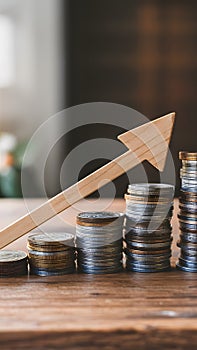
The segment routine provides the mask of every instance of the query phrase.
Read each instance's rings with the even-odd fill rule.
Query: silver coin
[[[90,212],[86,213],[82,213],[77,216],[76,235],[77,257],[77,265],[80,272],[95,274],[117,272],[122,268],[122,254],[123,246],[122,233],[123,215],[119,213],[103,212]]]
[[[181,252],[180,258],[184,260],[188,260],[186,261],[191,262],[197,263],[197,254],[193,255],[190,255],[183,252]]]
[[[196,180],[197,178],[197,171],[195,170],[196,171],[192,171],[190,168],[188,172],[188,169],[187,171],[183,169],[181,169],[180,172],[180,178],[188,179],[192,179]]]
[[[187,168],[191,168],[189,167],[193,168],[197,168],[197,160],[182,160],[182,167]]]
[[[148,255],[144,255],[134,254],[127,252],[126,248],[125,250],[125,253],[130,261],[146,262],[153,262],[153,263],[157,262],[161,262],[167,260],[171,257],[171,252],[170,252],[166,254],[162,253],[164,254]]]
[[[148,263],[143,263],[138,261],[134,261],[136,262],[129,260],[127,260],[127,265],[129,265],[131,267],[139,267],[143,269],[158,269],[162,268],[169,267],[170,263],[170,261],[171,260],[167,259],[159,262],[150,263],[146,262]]]
[[[197,206],[195,205],[189,205],[180,203],[179,207],[180,209],[180,213],[183,214],[185,213],[186,215],[189,214],[196,214],[197,217]]]
[[[168,240],[168,241],[160,243],[142,243],[131,241],[127,242],[128,245],[139,249],[141,248],[148,249],[155,249],[167,247],[171,245],[171,241],[173,240]]]
[[[186,232],[182,232],[180,235],[181,241],[186,242],[197,243],[197,235],[195,234],[190,233]]]
[[[183,222],[180,220],[179,219],[180,229],[183,231],[187,231],[193,233],[197,233],[197,224],[192,224],[187,222]]]
[[[69,233],[38,233],[36,234],[31,234],[28,238],[29,241],[34,242],[51,243],[60,243],[73,240],[75,236]]]
[[[135,184],[130,184],[128,187],[128,193],[131,194],[146,195],[147,197],[147,194],[152,195],[160,195],[166,194],[170,196],[173,196],[174,192],[174,186],[166,184],[154,183],[137,183]]]
[[[182,249],[185,250],[187,250],[188,252],[188,250],[197,252],[197,244],[189,242],[184,242],[181,240],[177,242],[177,246]]]
[[[25,252],[21,251],[4,250],[0,250],[0,263],[6,263],[11,262],[9,263],[20,261],[26,259],[27,259],[27,254]]]
[[[63,275],[72,273],[74,272],[74,268],[59,270],[40,269],[38,268],[32,268],[30,272],[31,274],[40,276],[44,277],[55,276]]]
[[[77,220],[78,222],[91,223],[98,223],[107,221],[113,221],[124,217],[124,215],[123,213],[111,212],[82,212],[77,215]]]
[[[196,223],[197,225],[197,215],[193,214],[185,213],[181,213],[177,215],[180,221],[181,222],[190,223],[195,225]]]
[[[179,261],[176,265],[176,267],[180,270],[184,271],[185,272],[197,272],[197,268],[188,267],[183,264],[180,262]]]
[[[128,270],[133,272],[146,273],[153,273],[166,271],[170,270],[171,267],[170,264],[166,265],[167,266],[162,266],[158,268],[145,268],[138,266],[131,266],[126,264],[127,271]]]
[[[179,263],[180,263],[188,267],[197,268],[197,262],[194,262],[190,260],[184,259],[180,257],[179,259]]]
[[[99,269],[94,269],[89,267],[83,266],[82,268],[82,265],[79,269],[79,273],[80,272],[88,274],[112,274],[122,272],[122,266],[120,266],[117,268],[103,269],[105,270]]]

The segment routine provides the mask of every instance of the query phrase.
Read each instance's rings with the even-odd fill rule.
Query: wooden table
[[[185,273],[172,268],[172,271],[154,274],[145,274],[124,272],[117,274],[104,276],[76,274],[57,277],[27,277],[4,279],[0,279],[0,349],[62,349],[165,349],[196,349],[197,345],[197,274]],[[0,216],[1,228],[28,210],[22,200],[0,200]],[[44,228],[50,230],[71,230],[77,209],[70,209],[56,219],[46,224]],[[107,202],[103,201],[94,205],[90,202],[86,204],[82,203],[78,209],[102,209],[103,205],[107,206]],[[116,200],[109,209],[124,211],[124,200]],[[26,249],[26,236],[8,247]],[[178,224],[176,218],[176,209],[173,225],[174,242],[176,241],[178,234]],[[173,243],[173,265],[179,252]],[[31,200],[30,205],[37,205],[39,201]]]

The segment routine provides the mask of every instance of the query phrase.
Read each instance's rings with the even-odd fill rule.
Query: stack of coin
[[[180,240],[177,244],[181,249],[181,254],[177,266],[180,270],[191,272],[197,272],[197,153],[184,152],[180,152],[179,157],[182,161],[182,168],[180,172],[181,182],[181,192],[179,201],[179,205],[180,211],[178,215],[180,227],[181,234],[180,235]]]
[[[126,267],[129,271],[144,272],[156,272],[168,270],[170,268],[171,246],[172,238],[171,234],[172,230],[171,224],[171,220],[173,209],[173,203],[174,187],[167,184],[148,184],[140,183],[138,184],[133,184],[128,186],[128,192],[125,196],[126,202],[126,214],[124,234],[124,238],[126,245],[125,249],[126,259]]]
[[[26,253],[22,251],[2,250],[0,252],[0,277],[15,277],[19,276],[26,275],[28,271],[28,260],[27,255]]]
[[[30,269],[31,274],[34,274],[42,276],[61,275],[74,272],[75,266],[75,258],[74,235],[67,233],[39,233],[37,234],[31,234],[28,238],[28,253],[29,257]]]
[[[124,215],[119,213],[109,212],[84,212],[77,215],[76,235],[77,257],[78,270],[85,273],[94,274],[115,273],[122,270],[122,252],[123,248],[122,231],[123,221]]]

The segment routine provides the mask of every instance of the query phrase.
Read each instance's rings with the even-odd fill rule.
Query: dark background
[[[65,107],[83,103],[100,101],[118,103],[134,108],[151,119],[175,110],[177,114],[176,127],[171,144],[171,149],[177,171],[177,186],[179,186],[179,167],[178,152],[182,150],[197,151],[196,130],[196,34],[196,24],[197,2],[177,0],[173,1],[151,0],[123,0],[119,1],[107,0],[85,0],[81,1],[71,0],[64,3],[65,16],[66,60],[67,69],[66,88],[67,93]],[[105,129],[99,128],[89,130],[86,126],[81,133],[81,141],[75,137],[75,131],[67,137],[68,151],[84,140],[93,137],[102,137]],[[102,164],[102,159],[85,167],[81,172],[80,177],[84,176],[89,172]],[[157,181],[156,171],[147,166],[150,181]],[[114,130],[108,130],[108,137],[115,138]]]

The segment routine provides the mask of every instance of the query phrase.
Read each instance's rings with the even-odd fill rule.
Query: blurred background
[[[152,0],[93,0],[0,0],[0,197],[18,197],[22,195],[20,185],[20,169],[26,145],[37,128],[50,116],[65,108],[83,103],[100,101],[117,103],[132,107],[151,119],[175,110],[177,114],[176,127],[171,144],[171,148],[177,172],[177,194],[179,185],[179,165],[178,150],[197,151],[196,130],[196,86],[197,82],[196,43],[197,26],[196,28],[197,1],[191,0],[176,0],[172,1]],[[70,132],[56,144],[46,168],[46,189],[49,196],[53,195],[60,191],[59,174],[63,160],[69,152],[81,142],[93,138],[106,136],[114,140],[118,132],[112,128],[106,132],[105,128],[101,126],[96,128],[89,126]],[[32,157],[28,170],[31,178],[32,190],[31,195],[35,197],[40,195],[36,185],[37,163]],[[105,163],[107,159],[98,159],[84,167],[80,174],[80,178]],[[121,196],[127,184],[127,178],[123,177],[116,182],[117,196]],[[158,174],[151,166],[145,165],[150,182],[157,181]],[[63,125],[56,125],[46,137],[53,137]]]

